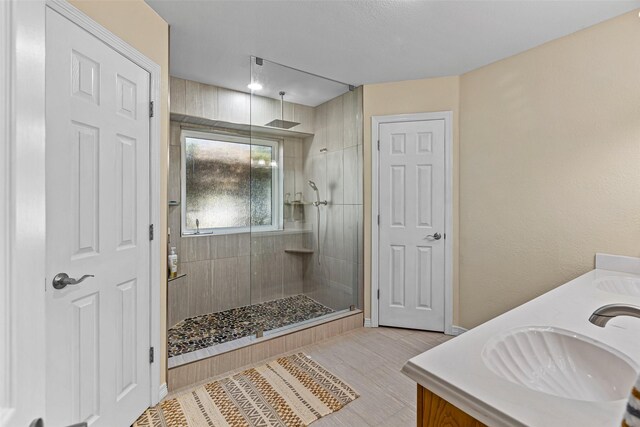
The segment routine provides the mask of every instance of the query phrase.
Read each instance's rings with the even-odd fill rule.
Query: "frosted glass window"
[[[274,176],[274,172],[277,162],[274,156],[273,147],[269,146],[263,146],[254,144],[251,148],[252,153],[251,168],[251,222],[253,226],[268,226],[273,224],[273,193],[272,195]]]
[[[252,228],[266,230],[279,228],[278,208],[279,158],[279,146],[277,141],[261,140],[189,131],[182,132],[183,183],[182,209],[183,215],[182,227],[183,234],[219,234],[248,231]]]

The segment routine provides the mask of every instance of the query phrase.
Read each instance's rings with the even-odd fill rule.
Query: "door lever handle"
[[[96,277],[93,275],[84,275],[79,279],[70,278],[67,273],[58,273],[53,279],[52,284],[55,289],[62,289],[69,285],[75,285],[79,284],[89,277]]]
[[[433,240],[440,240],[442,237],[443,236],[439,233],[437,232],[432,235],[428,235],[424,238],[426,239]]]

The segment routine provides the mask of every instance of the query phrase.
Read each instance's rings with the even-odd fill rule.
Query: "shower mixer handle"
[[[326,205],[324,206],[328,205],[328,203],[325,199],[325,201],[317,201],[313,202],[313,205],[317,207],[320,205]]]

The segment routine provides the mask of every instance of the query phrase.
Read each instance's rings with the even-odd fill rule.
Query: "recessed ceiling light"
[[[250,83],[247,87],[251,90],[254,91],[258,91],[262,89],[263,88],[261,84],[256,82],[252,82],[254,83]]]

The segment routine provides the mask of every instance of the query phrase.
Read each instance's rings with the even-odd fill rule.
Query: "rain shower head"
[[[300,124],[300,123],[283,120],[279,119],[276,119],[266,124],[265,126],[280,128],[285,129],[289,129],[296,126]]]
[[[265,125],[266,126],[279,128],[284,129],[289,129],[296,126],[301,123],[290,121],[284,120],[283,109],[285,91],[280,91],[279,94],[281,98],[281,118],[273,120]]]

